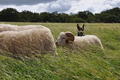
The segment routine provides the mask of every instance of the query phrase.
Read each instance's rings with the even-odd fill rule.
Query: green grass
[[[101,23],[85,23],[85,34],[89,34],[98,36],[101,40],[104,48],[104,52],[94,47],[95,48],[88,50],[90,51],[84,51],[80,52],[76,51],[72,51],[72,52],[67,50],[64,52],[63,52],[61,47],[57,47],[57,52],[59,53],[59,57],[55,57],[51,55],[39,55],[38,58],[24,59],[23,57],[22,60],[17,60],[10,57],[8,57],[4,55],[0,55],[0,80],[120,80],[120,25],[119,23],[113,24],[115,23],[107,23],[109,24]],[[75,35],[77,35],[77,32],[76,23],[22,23],[6,22],[2,22],[5,23],[20,25],[39,25],[37,24],[43,25],[51,29],[53,35],[55,40],[57,40],[56,39],[60,32],[65,31],[70,31]],[[5,54],[3,53],[1,52],[1,54]]]

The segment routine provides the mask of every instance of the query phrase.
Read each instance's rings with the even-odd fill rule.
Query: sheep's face
[[[84,34],[84,23],[82,27],[79,26],[79,24],[77,24],[78,34],[78,36],[83,36]]]
[[[70,32],[61,32],[57,39],[56,44],[58,46],[62,45],[71,44],[74,40],[74,35]]]

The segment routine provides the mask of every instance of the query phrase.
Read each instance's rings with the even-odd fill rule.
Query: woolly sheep
[[[100,40],[97,36],[91,35],[87,35],[79,37],[81,36],[75,36],[70,32],[61,32],[57,39],[56,44],[57,46],[61,46],[59,45],[63,46],[67,47],[67,48],[80,50],[85,48],[85,47],[88,45],[86,44],[91,45],[87,47],[93,46],[92,45],[92,44],[99,45],[103,50],[103,48],[102,44]]]
[[[49,29],[45,27],[41,27],[40,29],[32,29],[20,31],[5,31],[0,33],[0,49],[4,50],[4,51],[12,53],[12,55],[17,55],[21,54],[28,55],[36,53],[50,53],[56,55],[57,55],[56,50],[56,44],[55,46],[53,35],[51,33],[50,29]]]
[[[7,31],[18,31],[32,29],[37,28],[41,28],[45,26],[39,25],[32,25],[20,26],[16,25],[4,24],[0,24],[0,32]]]

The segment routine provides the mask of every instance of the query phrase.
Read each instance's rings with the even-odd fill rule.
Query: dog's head
[[[82,27],[81,27],[78,25],[80,24],[77,24],[78,34],[78,36],[84,36],[84,23]]]

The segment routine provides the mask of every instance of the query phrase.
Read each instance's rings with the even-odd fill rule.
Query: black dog
[[[81,27],[78,25],[80,24],[77,24],[78,34],[78,36],[84,36],[84,23],[82,27]]]

